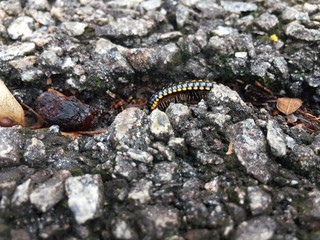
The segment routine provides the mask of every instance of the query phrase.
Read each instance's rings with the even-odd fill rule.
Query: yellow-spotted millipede
[[[216,83],[212,81],[206,80],[191,80],[193,81],[188,81],[181,83],[176,84],[166,87],[152,95],[148,103],[149,107],[151,111],[157,108],[164,111],[168,107],[171,102],[176,102],[174,103],[180,102],[193,103],[202,99],[206,99],[207,95],[207,92],[211,90]]]

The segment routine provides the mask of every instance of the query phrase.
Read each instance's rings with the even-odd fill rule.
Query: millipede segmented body
[[[216,83],[216,82],[205,80],[194,80],[190,81],[187,81],[183,83],[172,85],[161,90],[152,95],[148,103],[151,111],[157,108],[163,110],[167,108],[171,102],[183,102],[192,103],[198,101],[202,99],[206,99],[207,92],[211,90]]]

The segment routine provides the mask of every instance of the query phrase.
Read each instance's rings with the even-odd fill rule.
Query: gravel
[[[319,181],[320,161],[320,132],[302,129],[311,120],[301,116],[303,111],[319,117],[320,87],[319,42],[320,7],[316,2],[286,1],[208,1],[192,0],[170,1],[153,0],[109,1],[91,0],[21,1],[0,1],[0,77],[18,100],[34,108],[36,98],[48,89],[53,88],[69,96],[75,96],[90,107],[96,117],[90,130],[104,130],[99,133],[68,137],[61,133],[61,126],[36,129],[17,126],[6,128],[0,127],[0,239],[172,239],[182,240],[213,239],[319,239],[320,199]],[[192,79],[206,79],[218,82],[203,100],[193,104],[171,103],[165,111],[156,110],[149,112],[145,103],[154,92],[169,85]],[[288,117],[271,111],[274,99],[279,96],[300,98],[304,103],[302,111]],[[258,96],[250,91],[257,81],[272,91],[273,95],[270,103],[261,105]],[[32,125],[33,116],[27,113],[28,126]],[[302,123],[292,127],[291,119],[296,119]]]

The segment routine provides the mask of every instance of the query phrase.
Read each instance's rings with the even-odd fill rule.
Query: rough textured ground
[[[310,113],[319,116],[320,86],[319,42],[320,38],[320,2],[316,0],[308,1],[285,1],[269,0],[240,2],[205,0],[160,0],[102,1],[94,0],[64,1],[30,0],[22,1],[0,1],[0,77],[19,100],[33,107],[35,99],[50,87],[69,95],[74,95],[101,114],[92,129],[106,128],[106,133],[72,139],[61,135],[58,126],[36,130],[20,127],[0,128],[0,239],[168,239],[172,240],[209,239],[320,239],[320,133],[309,134],[301,128],[284,125],[284,115],[271,116],[268,109],[258,108],[244,101],[239,94],[227,87],[238,81],[247,86],[257,80],[277,95],[301,98]],[[206,100],[192,106],[172,103],[166,111],[128,108],[118,114],[111,101],[147,98],[162,87],[188,79],[204,79],[215,80],[224,84],[215,86]]]

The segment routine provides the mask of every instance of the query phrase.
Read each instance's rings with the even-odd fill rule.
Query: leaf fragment
[[[289,98],[283,97],[285,98],[278,98],[277,101],[276,106],[279,111],[286,115],[292,114],[300,108],[302,104],[302,100],[297,98]]]
[[[24,111],[22,107],[19,103],[14,97],[6,86],[2,80],[0,80],[0,118],[7,118],[11,120],[15,123],[24,126],[25,124],[25,118]]]

